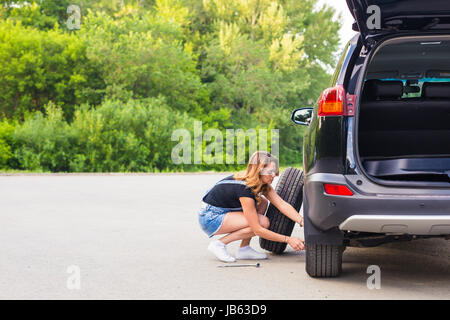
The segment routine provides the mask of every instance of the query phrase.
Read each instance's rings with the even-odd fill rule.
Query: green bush
[[[4,169],[8,168],[13,157],[13,140],[12,136],[15,128],[13,123],[4,118],[0,123],[0,169]]]
[[[35,28],[22,26],[20,21],[16,23],[9,19],[0,23],[0,118],[5,117],[23,118],[26,112],[43,111],[42,107],[52,101],[63,108],[66,118],[70,118],[73,111],[73,106],[83,103],[100,103],[99,95],[94,88],[102,86],[102,82],[97,79],[95,66],[86,58],[86,42],[74,34],[66,33],[59,29],[54,29],[47,31],[42,31]]]
[[[95,108],[88,105],[83,105],[76,108],[73,121],[69,123],[65,120],[61,109],[50,102],[45,108],[45,114],[39,111],[27,117],[24,122],[16,127],[8,127],[8,131],[15,146],[12,154],[5,153],[10,158],[14,156],[19,164],[12,168],[43,172],[149,172],[172,171],[229,170],[242,169],[245,164],[236,164],[237,159],[238,139],[233,143],[235,151],[235,163],[226,164],[226,130],[214,131],[222,136],[223,143],[218,145],[219,149],[213,147],[216,137],[212,141],[205,137],[206,127],[201,128],[202,139],[201,148],[194,150],[194,119],[168,106],[163,98],[149,98],[141,100],[130,100],[125,103],[120,101],[110,100]],[[172,135],[176,129],[182,129],[189,135],[190,152],[187,163],[174,163],[172,159],[172,150],[181,141],[172,141]],[[223,162],[220,158],[218,163],[207,157],[210,152],[212,157],[218,150],[223,151]],[[203,163],[194,164],[193,152],[202,153]],[[248,159],[249,147],[248,138],[245,146],[246,162]],[[270,126],[267,138],[270,148]],[[259,138],[259,126],[255,131]]]
[[[188,113],[192,116],[212,125],[215,121],[224,125],[228,124],[229,111],[224,108],[215,108],[211,105],[207,88],[201,81],[195,58],[185,47],[182,30],[183,16],[179,17],[180,22],[176,23],[159,12],[152,11],[142,12],[129,11],[124,10],[118,18],[112,17],[103,12],[90,12],[86,15],[83,27],[77,35],[84,39],[88,45],[87,54],[89,59],[98,69],[99,75],[105,84],[105,88],[98,89],[98,93],[104,95],[104,99],[127,101],[132,98],[136,99],[153,98],[164,96],[168,105],[173,109]]]
[[[189,117],[169,108],[163,99],[152,98],[141,100],[131,100],[126,103],[118,101],[107,101],[97,108],[91,108],[85,105],[78,109],[75,113],[75,117],[71,127],[75,133],[77,144],[75,148],[77,151],[72,160],[70,166],[71,171],[102,172],[100,171],[115,172],[157,171],[169,168],[171,163],[171,134],[175,128],[183,126],[190,121]]]
[[[173,169],[181,169],[171,162],[171,149],[175,142],[171,142],[171,133],[177,128],[187,127],[192,129],[191,120],[187,115],[170,109],[163,99],[152,98],[143,100],[131,100],[126,103],[118,101],[107,101],[97,108],[84,105],[76,108],[73,122],[69,123],[65,120],[61,109],[50,103],[45,108],[46,115],[39,111],[28,117],[13,133],[13,138],[18,146],[14,154],[18,161],[21,169],[38,171],[63,172],[136,172],[157,171]]]
[[[17,148],[14,153],[22,169],[37,171],[48,171],[57,172],[70,170],[70,161],[72,157],[72,148],[75,143],[75,136],[72,129],[65,120],[61,108],[57,107],[51,102],[45,108],[45,116],[42,112],[38,111],[31,115],[29,115],[21,125],[17,126],[13,135]]]

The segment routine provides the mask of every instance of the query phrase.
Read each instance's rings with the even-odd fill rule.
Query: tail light
[[[318,104],[318,115],[321,116],[339,115],[343,115],[344,103],[345,91],[342,85],[337,85],[337,86],[330,88],[325,89],[322,93],[319,99]]]
[[[324,188],[326,193],[332,195],[351,196],[353,196],[353,194],[351,190],[346,186],[344,185],[328,184],[324,184]]]

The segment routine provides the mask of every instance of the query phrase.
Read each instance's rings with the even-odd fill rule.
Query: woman
[[[220,260],[226,262],[233,262],[237,260],[227,252],[226,245],[233,241],[242,240],[236,256],[237,259],[267,259],[265,254],[254,250],[249,246],[251,238],[255,235],[269,240],[288,243],[295,251],[304,250],[304,242],[300,239],[279,234],[268,230],[269,220],[264,214],[268,206],[268,200],[287,217],[303,226],[303,218],[291,205],[283,200],[274,190],[271,185],[275,176],[278,175],[278,160],[269,153],[262,151],[257,151],[250,157],[248,165],[245,171],[225,178],[220,181],[212,188],[206,194],[203,198],[203,204],[198,217],[200,225],[209,237],[216,235],[227,234],[221,238],[210,243],[208,249]]]

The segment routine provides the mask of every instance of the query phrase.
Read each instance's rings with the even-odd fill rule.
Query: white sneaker
[[[236,254],[236,259],[251,260],[267,259],[267,255],[264,253],[259,252],[253,249],[249,246],[247,246],[245,247],[239,248]]]
[[[226,249],[226,245],[222,242],[219,240],[214,240],[209,244],[208,249],[210,251],[220,260],[224,262],[234,262],[237,260],[229,254]]]

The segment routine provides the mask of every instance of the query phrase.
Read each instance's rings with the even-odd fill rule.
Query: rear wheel
[[[306,243],[306,270],[309,275],[313,277],[334,277],[339,276],[342,270],[342,254],[344,250],[344,246],[338,245],[310,244]]]
[[[293,206],[298,211],[300,209],[303,197],[303,173],[301,170],[291,167],[290,167],[283,171],[275,188],[276,193],[284,200]],[[269,230],[284,235],[290,236],[296,223],[284,215],[274,206],[270,204],[266,214],[270,222]],[[260,247],[271,252],[278,254],[282,253],[285,249],[287,245],[286,243],[272,241],[260,238]]]

